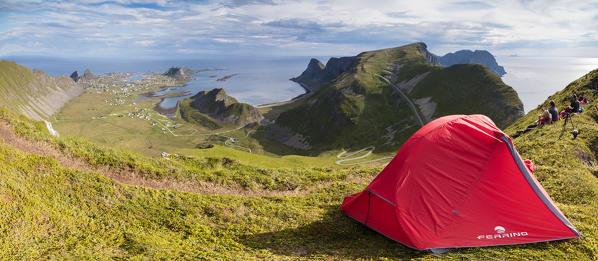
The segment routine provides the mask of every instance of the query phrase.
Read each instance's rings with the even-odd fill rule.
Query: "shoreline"
[[[159,104],[164,101],[165,98],[162,98],[159,102],[154,105],[153,110],[157,112],[162,115],[169,117],[174,117],[178,108],[178,101],[177,103],[174,107],[170,108],[164,108]]]
[[[190,92],[183,95],[171,96],[167,96],[171,93],[164,94],[166,95],[156,96],[156,93],[165,91],[168,89],[172,88],[173,93],[177,91],[176,89],[178,88],[187,86],[194,78],[185,79],[185,83],[181,85],[171,86],[162,86],[159,90],[142,93],[135,100],[135,102],[141,101],[146,99],[157,98],[161,97],[160,101],[153,105],[153,110],[161,114],[166,116],[171,117],[175,115],[178,108],[178,103],[173,107],[169,108],[165,108],[160,105],[166,98],[172,98],[185,96],[191,94]],[[251,105],[257,108],[263,108],[276,106],[299,100],[306,97],[312,93],[309,87],[303,83],[296,81],[290,78],[289,80],[298,84],[305,92],[294,97],[290,99],[277,102],[267,103],[255,105]],[[200,69],[193,74],[203,71],[211,71],[224,70],[222,69]],[[239,74],[237,73],[234,74],[225,76],[224,75],[225,81]],[[223,79],[221,78],[216,81]]]
[[[290,81],[292,81],[300,85],[305,91],[305,93],[301,94],[290,99],[285,101],[269,103],[256,105],[254,107],[258,108],[262,108],[271,107],[284,104],[290,102],[291,102],[304,98],[310,94],[313,92],[307,87],[307,86],[302,83],[294,81],[295,80],[290,79]]]

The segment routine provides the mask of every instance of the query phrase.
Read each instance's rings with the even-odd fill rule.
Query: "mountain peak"
[[[96,78],[95,74],[92,73],[90,69],[86,69],[84,73],[83,78],[88,79],[92,79]]]
[[[489,70],[501,77],[507,73],[502,66],[498,65],[494,56],[489,52],[485,50],[477,50],[473,51],[469,50],[460,50],[453,53],[449,53],[439,58],[440,64],[444,66],[451,66],[457,64],[469,64],[476,63],[485,65]]]
[[[221,122],[228,123],[232,123],[236,125],[245,125],[254,122],[259,122],[264,118],[255,107],[245,103],[240,103],[234,98],[226,94],[223,88],[216,88],[209,91],[203,91],[190,98],[182,100],[180,103],[181,107],[180,111],[183,118],[189,121],[200,121],[202,117],[192,112],[195,110],[207,115],[212,118]],[[203,122],[206,122],[205,117]]]
[[[187,77],[184,70],[180,67],[171,67],[162,75],[167,76],[174,78],[178,80],[182,80],[186,78]]]

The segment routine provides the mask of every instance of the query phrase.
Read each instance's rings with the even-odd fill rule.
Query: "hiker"
[[[530,125],[524,130],[517,131],[517,133],[513,135],[512,134],[512,138],[516,138],[520,136],[522,134],[530,131],[534,129],[542,126],[546,124],[551,124],[552,120],[552,116],[549,110],[543,110],[541,114],[539,115],[537,120],[534,124]]]
[[[577,94],[573,94],[571,101],[570,106],[566,107],[560,114],[560,118],[566,118],[571,113],[575,113],[579,112],[580,104],[580,103],[577,98]]]
[[[550,104],[550,108],[548,110],[551,115],[551,123],[559,120],[559,116],[558,109],[557,109],[554,101],[552,100],[548,103]]]

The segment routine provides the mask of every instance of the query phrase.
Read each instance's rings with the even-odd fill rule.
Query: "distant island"
[[[218,82],[224,82],[233,77],[238,75],[238,73],[233,73],[235,74],[227,75],[216,80]]]

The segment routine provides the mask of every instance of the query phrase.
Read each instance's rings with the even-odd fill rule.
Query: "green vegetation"
[[[276,122],[282,126],[290,128],[308,137],[311,145],[317,150],[324,151],[341,147],[350,147],[359,148],[371,145],[377,145],[379,151],[394,151],[397,145],[401,144],[419,127],[411,117],[411,112],[398,95],[384,82],[377,76],[387,69],[388,65],[397,63],[406,64],[424,64],[423,56],[418,53],[417,49],[418,43],[406,46],[362,53],[357,56],[358,62],[354,69],[339,76],[334,84],[322,87],[319,91],[306,99],[299,101],[300,105],[280,114]],[[387,136],[392,131],[402,132]],[[384,135],[389,138],[383,139]]]
[[[446,68],[434,70],[415,87],[409,95],[415,99],[430,97],[437,106],[433,117],[436,118],[447,115],[458,114],[483,114],[488,116],[493,119],[498,126],[503,128],[508,126],[513,123],[522,116],[523,110],[523,106],[515,90],[503,83],[501,79],[495,74],[490,72],[485,66],[478,64],[460,64],[451,66]]]
[[[68,91],[75,88],[75,83],[68,77],[52,77],[39,70],[32,71],[28,68],[6,60],[0,60],[0,105],[15,111],[22,113],[39,120],[45,118],[55,112],[61,105],[65,103],[69,96]]]
[[[191,106],[192,100],[187,98],[188,99],[183,99],[178,102],[180,117],[185,120],[194,123],[212,130],[219,129],[223,127],[224,123],[214,119],[211,117],[198,111],[197,109]]]
[[[244,126],[251,123],[259,122],[263,117],[256,108],[248,104],[239,102],[234,98],[227,95],[224,89],[218,88],[208,91],[202,91],[192,97],[185,99],[184,104],[184,108],[180,109],[182,115],[184,119],[198,123],[204,123],[214,129],[220,127],[216,122],[228,123],[240,126]]]
[[[262,168],[254,166],[269,161],[268,157],[257,158],[255,163],[243,163],[252,160],[248,154],[237,153],[239,161],[218,157],[171,156],[166,158],[152,158],[126,150],[105,148],[80,138],[71,137],[59,138],[50,136],[42,123],[33,121],[0,108],[0,122],[8,124],[9,130],[41,147],[46,144],[66,157],[81,159],[87,164],[122,176],[129,173],[152,180],[180,180],[228,189],[221,195],[209,195],[119,184],[99,173],[63,167],[56,159],[23,152],[9,144],[14,141],[0,139],[0,214],[2,218],[0,234],[0,259],[44,259],[48,258],[93,259],[123,258],[156,259],[160,258],[245,260],[250,259],[282,260],[287,259],[421,259],[465,259],[598,260],[598,184],[597,177],[598,103],[585,106],[585,112],[575,117],[575,125],[582,133],[574,141],[562,128],[562,122],[526,133],[515,140],[515,145],[523,157],[533,159],[537,168],[534,173],[559,207],[585,237],[580,239],[513,246],[457,249],[439,257],[412,250],[390,240],[343,215],[338,208],[344,196],[362,190],[382,168],[339,168],[325,167],[295,168],[302,164],[321,164],[314,159],[303,158],[295,165],[290,165],[293,157],[283,157],[290,168],[279,167],[277,162]],[[596,91],[587,87],[591,79],[598,78],[597,69],[551,97],[562,109],[571,93],[582,94],[592,100],[598,99]],[[534,121],[538,112],[533,111],[505,130],[511,134]],[[217,146],[213,149],[230,153],[227,148]]]
[[[479,65],[459,65],[446,68],[430,65],[425,58],[426,47],[422,42],[399,47],[366,52],[356,55],[357,64],[307,98],[302,100],[293,108],[281,113],[275,122],[307,137],[314,150],[324,151],[346,147],[363,147],[375,144],[377,152],[392,152],[420,127],[407,103],[381,76],[393,83],[401,85],[424,73],[431,72],[422,81],[411,83],[415,86],[411,92],[403,90],[413,100],[430,97],[437,107],[433,107],[431,118],[457,113],[485,113],[503,127],[507,126],[523,115],[523,106],[516,93],[512,88],[504,84],[496,75]],[[426,110],[420,106],[420,111]]]

